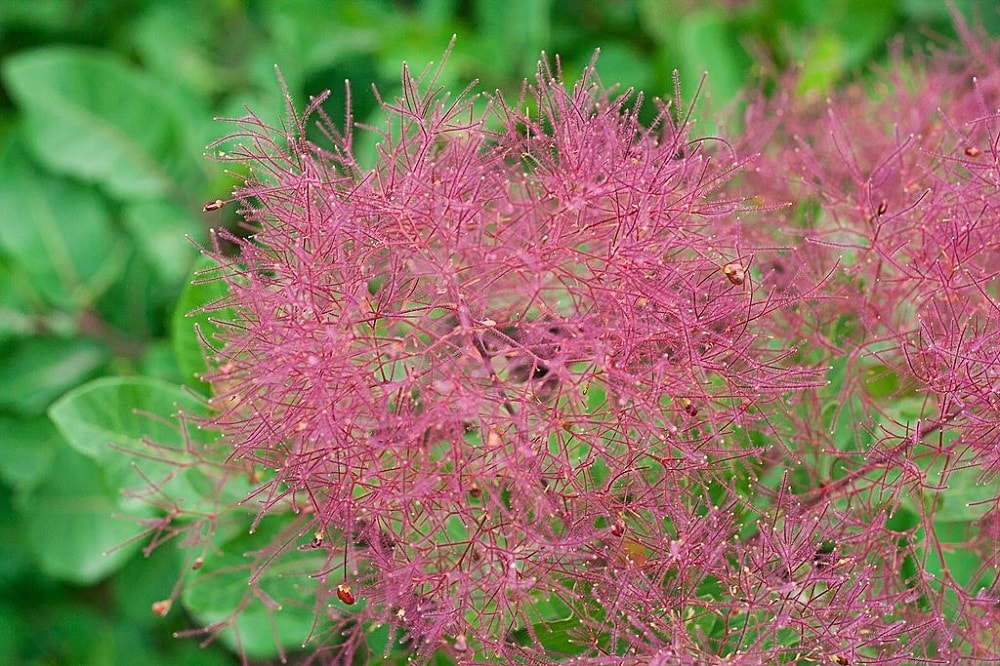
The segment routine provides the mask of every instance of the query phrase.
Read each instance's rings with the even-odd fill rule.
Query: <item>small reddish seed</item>
[[[626,527],[622,521],[617,521],[612,527],[611,531],[613,535],[617,537],[621,537],[624,535]]]
[[[153,613],[159,617],[165,617],[169,612],[172,605],[172,601],[168,599],[154,602],[151,607]]]
[[[726,278],[734,285],[743,285],[745,281],[745,269],[740,265],[735,263],[725,264],[722,270]]]
[[[347,605],[352,605],[357,601],[350,585],[343,583],[337,586],[336,593],[341,602]]]
[[[964,154],[969,157],[977,157],[981,155],[981,150],[974,146],[969,146],[964,149]]]
[[[880,217],[886,213],[888,206],[887,200],[883,199],[880,203],[875,212],[876,217]]]
[[[196,570],[200,569],[204,562],[204,558],[199,556],[193,563],[191,568],[192,570]]]
[[[685,412],[689,415],[693,417],[698,415],[699,411],[698,407],[689,399],[683,398],[680,402]]]
[[[318,530],[314,535],[312,540],[310,544],[312,548],[319,548],[323,545],[324,539],[324,535],[322,530]]]
[[[203,209],[205,212],[209,212],[218,210],[222,208],[225,204],[224,200],[216,199],[218,200],[211,201],[204,204]]]

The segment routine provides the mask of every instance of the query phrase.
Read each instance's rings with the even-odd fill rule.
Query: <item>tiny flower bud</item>
[[[165,617],[169,612],[173,602],[169,599],[153,602],[151,609],[153,613],[159,617]]]

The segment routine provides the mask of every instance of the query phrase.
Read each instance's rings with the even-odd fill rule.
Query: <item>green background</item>
[[[941,0],[712,2],[647,0],[566,3],[549,0],[347,2],[304,0],[274,2],[10,0],[0,4],[0,470],[0,664],[233,663],[237,658],[222,647],[171,638],[193,622],[178,610],[161,619],[149,607],[168,595],[184,559],[172,544],[144,556],[136,522],[153,514],[121,492],[129,456],[111,456],[106,443],[129,450],[144,434],[161,441],[178,435],[168,427],[153,433],[142,412],[164,415],[193,400],[179,385],[202,391],[194,376],[201,363],[189,310],[207,298],[204,287],[187,286],[210,226],[237,224],[230,211],[203,213],[203,202],[226,197],[240,177],[205,157],[206,146],[231,130],[212,118],[242,116],[245,104],[270,123],[281,121],[283,102],[276,65],[298,105],[328,87],[333,91],[326,108],[334,118],[343,118],[345,78],[351,80],[355,119],[372,122],[378,118],[372,84],[388,99],[396,95],[402,61],[419,71],[456,41],[441,83],[458,93],[474,78],[483,90],[501,89],[513,97],[541,54],[558,55],[567,79],[574,79],[600,48],[599,72],[604,84],[620,83],[658,97],[673,95],[672,71],[678,70],[688,100],[706,70],[710,75],[699,105],[699,129],[725,132],[720,111],[737,118],[739,93],[762,85],[762,75],[794,66],[803,68],[799,93],[823,92],[885,57],[888,42],[899,34],[918,44],[955,34]],[[992,1],[956,3],[970,21],[1000,35],[1000,18]],[[357,142],[361,160],[371,159],[371,143]],[[117,423],[113,432],[96,424]]]

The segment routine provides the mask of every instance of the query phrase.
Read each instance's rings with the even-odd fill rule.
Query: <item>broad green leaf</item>
[[[202,666],[233,665],[233,657],[220,646],[200,647],[197,639],[171,640],[170,636],[175,632],[192,629],[190,619],[182,612],[171,612],[165,618],[152,613],[152,603],[169,598],[181,574],[181,552],[171,543],[155,549],[148,557],[133,557],[124,568],[115,575],[109,586],[113,591],[117,660],[117,664],[136,663]],[[141,662],[134,657],[140,654],[144,655]]]
[[[883,48],[895,30],[896,8],[893,3],[872,2],[868,0],[848,0],[836,3],[820,3],[803,0],[799,4],[813,34],[799,54],[802,70],[798,88],[800,94],[811,92],[826,92],[846,75],[857,69],[876,51]]]
[[[248,585],[255,563],[253,554],[278,545],[290,521],[284,517],[270,516],[263,520],[255,533],[248,533],[221,544],[189,580],[189,584],[182,595],[183,606],[205,626],[231,619],[243,603],[248,604],[238,614],[234,624],[221,633],[221,641],[233,649],[242,649],[251,659],[270,659],[278,654],[277,639],[285,649],[300,649],[312,630],[315,617],[313,605],[318,581],[314,574],[330,567],[326,557],[321,550],[298,551],[292,548],[270,562],[257,581]],[[281,607],[270,610],[258,596],[260,590]]]
[[[175,357],[173,347],[169,340],[162,339],[154,342],[147,346],[144,354],[138,365],[139,374],[178,385],[182,383],[181,373]]]
[[[12,261],[6,255],[6,250],[0,250],[0,346],[9,340],[33,334],[37,329],[37,316],[33,313],[34,308],[29,303],[34,300],[35,287],[19,267],[10,265]]]
[[[180,445],[184,441],[171,419],[180,409],[190,414],[204,414],[202,402],[180,387],[146,377],[106,377],[92,381],[69,392],[52,405],[48,413],[72,447],[84,455],[102,464],[127,452],[142,448],[141,440],[145,438],[158,443]]]
[[[933,517],[935,526],[947,523],[970,523],[979,519],[996,507],[995,499],[1000,495],[1000,480],[994,478],[989,481],[983,482],[983,470],[976,466],[954,469],[943,474],[941,464],[934,464],[926,473],[924,484],[928,489],[943,488],[939,490],[928,490],[937,499]]]
[[[194,463],[199,460],[187,449],[188,441],[196,436],[203,437],[207,434],[190,426],[185,433],[176,415],[181,410],[188,416],[205,414],[202,402],[180,387],[145,377],[108,377],[95,380],[66,394],[50,407],[49,414],[72,447],[98,464],[111,485],[124,491],[132,490],[143,496],[151,492],[150,482],[157,484],[156,493],[160,501],[173,499],[192,512],[200,508],[198,502],[206,495],[191,486],[188,480],[202,474]],[[119,508],[127,511],[138,510],[145,502],[132,500],[127,492],[119,500]],[[215,486],[208,484],[207,492],[212,492]],[[214,503],[215,497],[208,497],[207,502]],[[240,484],[241,493],[247,488]]]
[[[115,636],[108,618],[103,614],[95,613],[86,605],[79,600],[67,598],[47,609],[52,631],[62,639],[58,645],[63,662],[75,662],[95,666],[115,666]],[[142,655],[136,655],[137,659],[142,660]]]
[[[23,645],[29,641],[28,637],[31,632],[29,626],[30,622],[20,604],[0,602],[0,663],[14,664],[23,662],[18,652],[26,652]]]
[[[983,30],[992,35],[1000,34],[1000,14],[996,10],[995,0],[954,0],[954,2],[940,2],[940,0],[899,0],[898,6],[900,13],[917,22],[935,22],[941,27],[942,31],[953,29],[954,23],[950,14],[952,6],[956,9],[975,27]]]
[[[846,58],[846,46],[841,36],[833,32],[824,32],[814,39],[809,46],[809,51],[805,57],[798,83],[796,92],[800,95],[828,91],[833,85],[844,73]]]
[[[553,0],[508,0],[504,2],[484,2],[475,4],[477,23],[484,28],[481,48],[489,49],[491,56],[486,58],[501,73],[521,73],[532,70],[535,62],[551,42],[550,30]]]
[[[324,69],[361,54],[372,60],[371,55],[387,37],[386,30],[397,24],[412,25],[398,15],[376,4],[369,5],[363,13],[345,3],[332,3],[322,12],[317,12],[313,0],[286,0],[279,5],[271,3],[260,7],[263,22],[267,25],[271,40],[271,46],[286,55],[297,71]],[[354,81],[366,87],[371,81]],[[272,67],[268,73],[272,83],[274,79]],[[438,47],[443,49],[447,40]],[[398,60],[394,64],[398,71]]]
[[[29,490],[47,474],[53,462],[56,452],[63,444],[59,433],[48,418],[42,415],[29,418],[17,418],[7,415],[0,415],[0,478],[21,492]]]
[[[57,464],[51,467],[48,475],[30,492],[18,498],[17,507],[23,519],[28,541],[43,572],[56,578],[79,584],[91,584],[114,572],[139,549],[138,542],[128,543],[141,530],[138,526],[115,516],[117,490],[108,488],[102,479],[101,469],[91,460],[66,446],[57,452]]]
[[[235,71],[212,58],[212,52],[221,24],[228,18],[223,15],[226,8],[223,3],[170,2],[166,3],[148,3],[143,13],[136,21],[128,35],[133,42],[145,65],[160,75],[207,94],[219,92],[232,82]],[[239,11],[235,6],[230,5],[227,9]]]
[[[90,340],[34,337],[8,344],[0,352],[0,365],[3,369],[3,380],[0,384],[0,406],[25,413],[36,414],[43,412],[51,402],[71,387],[85,381],[98,372],[108,359],[108,352],[102,345]]]
[[[200,308],[224,298],[229,291],[225,283],[221,278],[213,278],[214,260],[204,256],[196,261],[188,281],[177,304],[171,323],[173,344],[177,360],[186,381],[207,393],[208,385],[196,380],[197,375],[206,371],[205,353],[198,331],[212,344],[221,344],[216,337],[220,327],[213,321],[228,318],[226,311],[199,312]]]
[[[600,56],[596,64],[596,68],[602,82],[607,85],[620,84],[625,89],[632,88],[637,91],[652,90],[660,91],[663,87],[663,82],[655,79],[651,65],[648,60],[640,51],[630,44],[611,43],[605,47],[601,47]]]
[[[886,399],[896,395],[899,389],[899,378],[896,372],[880,364],[866,367],[864,371],[864,382],[865,390],[871,398],[878,400]]]
[[[132,203],[125,208],[123,221],[134,243],[147,262],[156,272],[161,282],[170,285],[180,284],[198,255],[198,251],[190,239],[201,242],[205,240],[204,228],[190,212],[168,200],[159,199]]]
[[[380,658],[389,653],[391,649],[390,640],[392,636],[391,627],[387,624],[382,624],[379,626],[373,627],[366,634],[366,644],[373,658]]]
[[[581,628],[581,621],[577,618],[568,618],[570,619],[543,622],[533,627],[535,633],[541,646],[549,653],[555,655],[570,655],[579,654],[587,649],[587,645],[581,645],[578,639],[574,641],[574,635],[579,635]],[[523,645],[528,645],[532,643],[531,635],[527,629],[521,628],[512,632],[511,638]]]
[[[59,46],[18,53],[8,58],[3,67],[4,82],[25,116],[29,142],[37,158],[54,170],[100,184],[118,198],[154,197],[184,190],[176,180],[176,164],[187,149],[177,145],[180,130],[172,114],[168,98],[160,92],[162,84],[134,69],[117,56],[90,50]]]
[[[141,252],[134,252],[127,258],[120,278],[112,284],[95,304],[96,315],[102,319],[104,324],[123,333],[122,341],[127,357],[141,353],[140,345],[147,344],[149,340],[163,336],[165,322],[176,298],[177,282],[170,284],[163,282]]]
[[[35,167],[25,153],[18,138],[6,141],[0,152],[0,206],[4,219],[0,227],[0,248],[16,265],[25,278],[21,291],[33,290],[44,301],[59,308],[76,310],[92,302],[121,271],[126,246],[115,236],[104,200],[94,189],[46,174]]]
[[[644,0],[637,5],[645,26],[657,39],[656,57],[662,75],[655,89],[647,91],[669,99],[675,95],[669,73],[676,70],[680,78],[684,111],[690,107],[703,76],[707,74],[706,88],[702,91],[697,108],[699,112],[693,118],[695,134],[715,133],[718,126],[718,114],[704,112],[723,109],[733,100],[751,63],[739,40],[734,37],[732,24],[728,21],[725,12],[716,7],[705,6],[691,11],[680,10],[675,4]],[[627,78],[620,81],[605,82],[632,85],[632,80]]]
[[[992,588],[996,574],[987,570],[986,575],[977,580],[976,574],[982,567],[982,557],[974,550],[967,547],[968,540],[974,529],[972,525],[959,523],[935,524],[934,545],[929,547],[919,543],[917,550],[921,557],[925,577],[932,580],[942,581],[945,570],[957,586],[967,590],[981,587]]]
[[[25,538],[25,519],[15,510],[13,493],[6,487],[0,485],[0,590],[11,589],[18,583],[31,580],[36,574],[37,566],[33,551],[27,546]],[[1,660],[0,663],[9,663]],[[4,641],[0,640],[0,646]]]
[[[861,66],[878,50],[884,48],[886,43],[891,39],[896,28],[896,8],[893,3],[873,2],[869,0],[847,0],[836,20],[836,29],[844,39],[844,64],[847,70],[853,70]]]
[[[682,60],[679,69],[688,104],[703,74],[708,73],[708,90],[711,101],[711,109],[722,109],[735,97],[740,88],[748,62],[738,40],[734,40],[722,10],[705,8],[685,15],[680,21],[675,38],[678,42],[679,53]]]

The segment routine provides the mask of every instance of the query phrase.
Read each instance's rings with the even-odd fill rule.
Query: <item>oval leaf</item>
[[[171,322],[174,351],[184,377],[193,383],[198,375],[206,370],[202,344],[198,334],[199,329],[206,340],[215,343],[220,326],[214,322],[229,318],[226,310],[203,311],[202,308],[226,297],[228,290],[226,283],[220,278],[212,279],[215,261],[208,257],[203,256],[196,261],[191,274],[178,302]],[[207,394],[209,389],[206,383],[198,382],[198,388]]]
[[[64,445],[58,452],[58,462],[32,492],[19,497],[18,509],[23,518],[28,540],[42,569],[53,577],[80,584],[91,584],[112,573],[125,563],[139,547],[138,543],[129,543],[139,530],[137,526],[114,516],[116,509],[115,492],[102,482],[100,469],[90,460]]]
[[[222,544],[215,553],[206,559],[181,596],[184,606],[203,625],[229,624],[220,637],[223,643],[253,659],[273,659],[286,649],[301,648],[314,628],[315,614],[310,599],[314,597],[318,582],[316,572],[329,568],[328,559],[319,551],[287,550],[269,564],[249,587],[252,571],[268,556],[262,554],[282,540],[282,531],[288,527],[288,519],[283,517],[268,517],[253,534],[246,533]],[[276,608],[269,607],[261,599],[261,593],[281,606]]]
[[[66,47],[51,47],[11,56],[5,64],[3,74],[7,87],[25,115],[30,144],[39,160],[54,170],[103,185],[111,193],[120,197],[147,197],[161,195],[177,189],[173,177],[163,165],[173,163],[177,157],[175,143],[180,132],[172,118],[166,97],[158,92],[156,81],[144,77],[115,56]]]
[[[18,272],[26,278],[23,282],[49,303],[60,308],[73,310],[88,304],[103,290],[104,286],[120,274],[123,261],[124,244],[115,238],[105,201],[95,189],[46,174],[35,167],[23,149],[18,139],[7,142],[0,151],[0,208],[6,217],[0,228],[0,247],[16,264]]]

